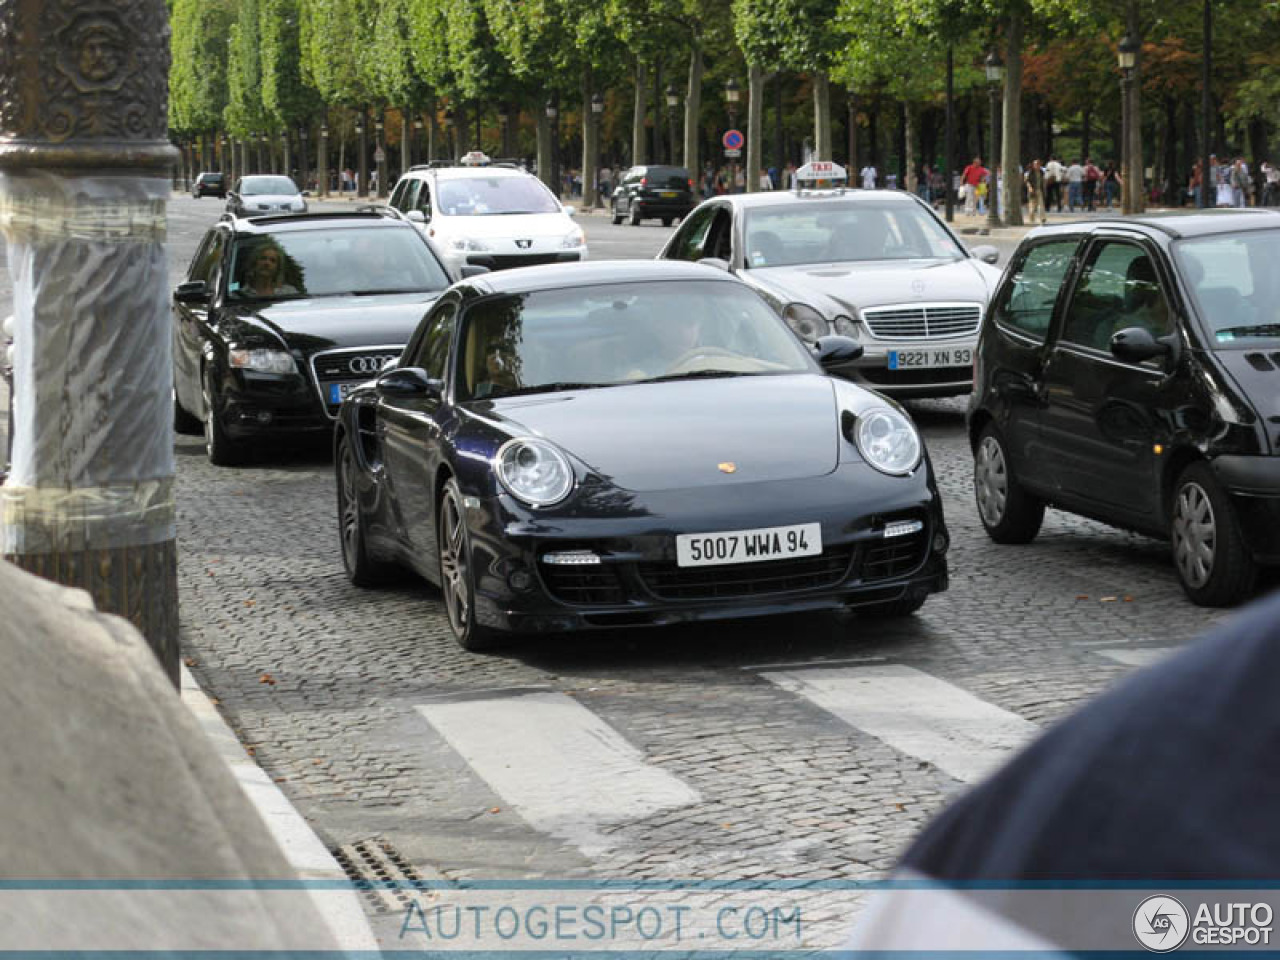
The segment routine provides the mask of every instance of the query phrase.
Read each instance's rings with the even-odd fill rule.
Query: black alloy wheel
[[[173,392],[173,421],[175,432],[185,435],[197,435],[202,432],[203,424],[200,419],[187,411],[182,405],[175,388]]]
[[[216,466],[234,466],[243,462],[244,450],[242,445],[228,436],[217,413],[218,395],[212,372],[207,366],[202,374],[202,398],[204,410],[204,431],[206,450],[209,461]]]
[[[669,227],[672,225],[674,217],[666,216],[661,218],[662,225],[665,227]]]
[[[478,624],[475,618],[475,597],[474,580],[471,565],[471,545],[465,517],[463,498],[455,480],[451,477],[444,486],[438,513],[437,531],[441,589],[452,632],[456,641],[464,650],[475,651],[489,649],[497,644],[498,636],[494,631]]]
[[[360,508],[356,482],[359,470],[354,447],[348,435],[344,433],[340,439],[335,468],[337,473],[337,501],[343,564],[349,580],[358,587],[372,587],[385,583],[393,572],[392,565],[371,558],[367,543],[364,516]]]
[[[1045,506],[1043,502],[1025,490],[1018,482],[1003,438],[993,423],[988,423],[982,431],[975,454],[973,483],[980,521],[993,541],[1004,544],[1026,544],[1036,537],[1043,521]]]
[[[1258,570],[1241,533],[1238,519],[1228,496],[1207,463],[1195,462],[1185,468],[1178,478],[1171,501],[1170,526],[1171,553],[1177,574],[1185,593],[1196,605],[1214,607],[1235,606],[1251,594],[1256,584]]]

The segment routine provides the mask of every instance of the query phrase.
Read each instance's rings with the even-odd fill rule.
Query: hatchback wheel
[[[612,203],[612,224],[616,226],[621,224],[623,221],[623,217],[618,208],[617,200],[615,199]]]
[[[633,201],[630,206],[628,222],[633,226],[639,226],[641,223],[641,212],[639,206]]]
[[[174,429],[178,434],[193,435],[201,433],[203,424],[201,420],[187,411],[182,405],[174,389],[173,395],[174,421]]]
[[[336,464],[337,478],[337,501],[343,564],[348,577],[355,586],[370,587],[385,582],[393,571],[391,565],[371,559],[367,543],[364,516],[360,508],[356,482],[359,468],[354,449],[348,436],[344,434],[340,440]]]
[[[1257,566],[1246,547],[1232,503],[1206,463],[1198,462],[1190,465],[1180,474],[1173,493],[1170,522],[1170,535],[1173,560],[1179,579],[1186,594],[1194,603],[1204,606],[1230,606],[1241,602],[1253,591],[1257,577]]]
[[[1018,544],[1030,542],[1037,534],[1042,524],[1045,508],[1043,502],[1026,491],[1018,482],[1009,456],[1000,434],[993,424],[988,424],[982,432],[975,455],[974,474],[974,489],[980,519],[989,536],[997,543]]]
[[[499,636],[495,631],[477,624],[475,617],[475,592],[471,561],[471,549],[462,496],[455,480],[451,479],[445,483],[438,514],[437,532],[440,567],[440,583],[451,629],[458,644],[466,650],[475,651],[491,648],[498,642]]]
[[[661,220],[663,227],[670,227],[673,222],[673,217],[662,217]]]
[[[216,411],[218,400],[217,388],[213,381],[213,374],[206,367],[202,379],[202,398],[204,409],[204,432],[207,455],[211,463],[217,466],[232,466],[240,464],[243,460],[243,446],[228,436]]]

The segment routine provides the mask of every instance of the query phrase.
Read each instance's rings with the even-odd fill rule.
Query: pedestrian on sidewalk
[[[1033,159],[1024,176],[1028,202],[1028,220],[1034,224],[1038,222],[1042,226],[1046,223],[1045,200],[1045,173],[1038,158]]]
[[[1097,197],[1099,184],[1102,179],[1102,172],[1097,166],[1093,164],[1091,159],[1086,158],[1084,166],[1084,200],[1086,209],[1090,212],[1095,212],[1095,201]]]
[[[1232,164],[1229,175],[1229,181],[1231,189],[1232,201],[1231,206],[1238,208],[1242,208],[1248,205],[1248,192],[1250,184],[1248,168],[1242,157],[1236,157]]]
[[[1066,171],[1066,179],[1068,190],[1068,204],[1069,212],[1074,213],[1079,208],[1083,208],[1083,185],[1085,177],[1085,172],[1080,160],[1076,159]]]
[[[1105,203],[1108,210],[1112,209],[1119,197],[1120,193],[1121,180],[1115,162],[1109,162],[1106,166],[1103,173],[1103,187]]]
[[[970,164],[965,167],[962,173],[962,182],[964,194],[964,214],[971,216],[975,215],[978,211],[978,188],[988,175],[988,171],[982,165],[980,156],[975,156]]]
[[[1046,196],[1046,208],[1056,206],[1057,212],[1062,213],[1062,188],[1065,181],[1065,168],[1052,154],[1045,168]]]
[[[860,172],[863,189],[872,190],[876,189],[878,176],[878,172],[874,164],[869,162]]]
[[[1260,168],[1265,178],[1265,183],[1262,196],[1262,206],[1276,206],[1280,201],[1280,169],[1264,160]]]

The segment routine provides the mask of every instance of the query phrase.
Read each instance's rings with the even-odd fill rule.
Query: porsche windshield
[[[963,259],[967,254],[932,215],[914,204],[812,198],[798,200],[793,204],[764,206],[745,210],[745,263],[748,269],[805,264],[854,261]]]
[[[760,298],[747,288],[720,281],[687,281],[624,283],[542,291],[491,299],[477,303],[467,311],[460,335],[458,397],[465,400],[524,393],[609,386],[647,381],[807,372],[814,368],[801,344]]]
[[[228,290],[235,299],[280,299],[285,298],[406,293],[442,290],[450,284],[447,276],[414,229],[387,227],[345,227],[242,236],[235,247]]]
[[[495,176],[489,177],[469,176],[459,178],[441,179],[438,184],[438,209],[447,216],[475,216],[556,213],[561,209],[554,197],[539,181],[530,176]]]
[[[1280,339],[1280,256],[1280,230],[1257,230],[1185,239],[1176,244],[1176,258],[1182,274],[1193,294],[1198,314],[1204,323],[1211,345],[1218,348],[1270,346]]]

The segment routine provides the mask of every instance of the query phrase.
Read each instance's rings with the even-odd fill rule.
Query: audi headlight
[[[791,303],[785,307],[782,314],[783,318],[795,333],[804,340],[811,343],[829,332],[827,321],[817,310],[805,304],[799,303]]]
[[[842,314],[835,317],[833,325],[836,334],[857,339],[858,334],[858,330],[856,322],[850,317]]]
[[[233,349],[229,350],[229,362],[233,368],[258,372],[281,374],[291,374],[297,372],[295,360],[288,352],[271,349]]]
[[[452,250],[463,251],[487,252],[492,249],[488,244],[476,239],[459,237],[447,240],[447,244]]]
[[[864,459],[877,470],[892,475],[903,475],[913,470],[919,462],[922,454],[922,445],[918,432],[909,419],[897,411],[886,407],[874,407],[859,415],[854,430],[854,438],[857,446]]]
[[[585,233],[581,228],[577,228],[564,237],[561,243],[561,248],[568,249],[581,247],[585,242]]]
[[[500,481],[515,497],[533,506],[547,506],[563,500],[571,491],[574,480],[573,471],[564,455],[550,442],[533,438],[517,438],[507,442],[498,450],[496,458],[497,471]]]

